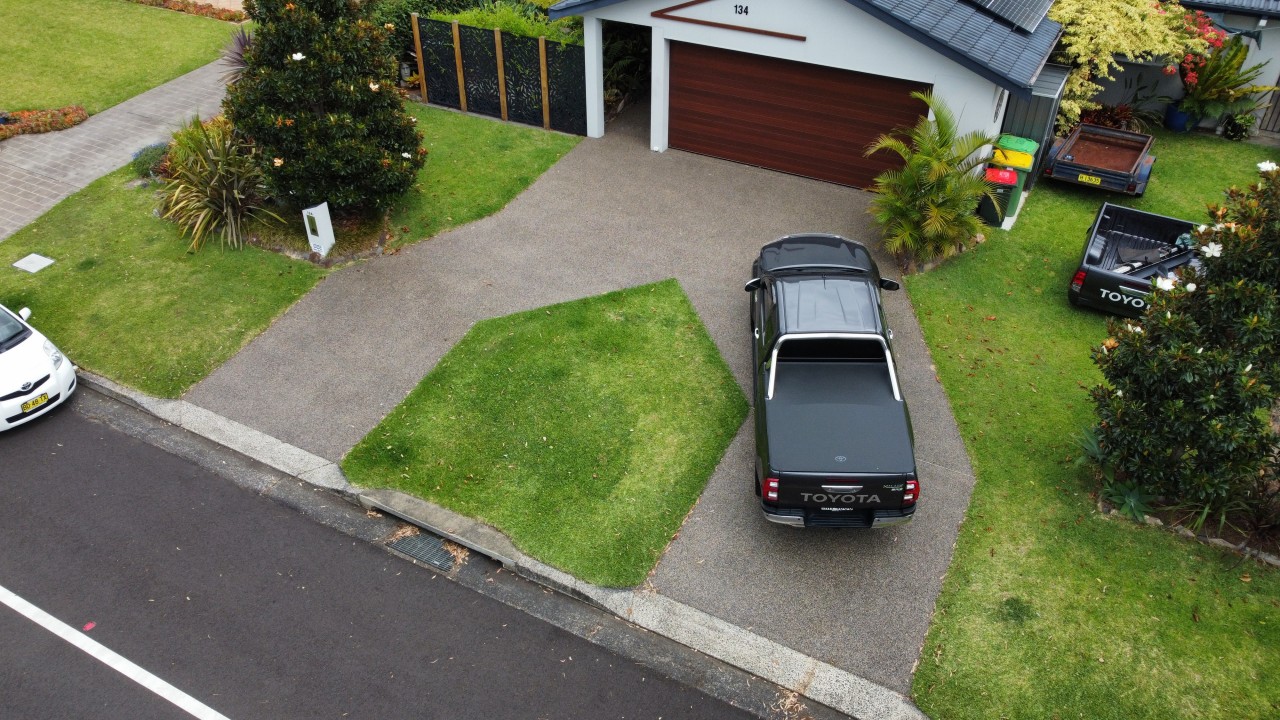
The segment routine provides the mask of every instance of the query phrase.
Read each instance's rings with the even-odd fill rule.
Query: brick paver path
[[[0,143],[0,240],[5,239],[40,216],[59,202],[103,175],[125,165],[138,150],[150,144],[166,141],[180,124],[193,116],[208,117],[218,113],[225,88],[221,78],[225,68],[220,59],[93,116],[78,126],[62,131],[13,137]]]

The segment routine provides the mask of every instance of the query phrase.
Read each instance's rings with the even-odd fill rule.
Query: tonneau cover
[[[764,402],[767,415],[770,466],[776,472],[857,473],[905,474],[915,472],[915,466],[905,404],[894,399],[887,366],[884,362],[779,362],[773,398]]]

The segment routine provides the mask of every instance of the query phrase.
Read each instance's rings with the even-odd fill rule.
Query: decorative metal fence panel
[[[549,74],[550,123],[552,128],[566,133],[586,135],[585,92],[585,60],[583,47],[565,44],[547,43],[547,62]]]
[[[494,31],[473,27],[459,25],[460,47],[467,101],[467,111],[497,117],[501,117],[501,105],[498,80],[495,40]]]
[[[420,88],[429,103],[581,135],[586,135],[585,78],[584,47],[518,36],[414,16],[416,37],[421,45],[422,74]]]
[[[437,21],[420,21],[420,39],[422,51],[423,79],[428,90],[426,98],[429,103],[457,109],[461,108],[460,97],[458,89],[452,30],[451,24]]]
[[[509,119],[516,122],[534,125],[543,125],[542,111],[541,78],[539,54],[539,44],[537,39],[503,33],[502,37],[505,75]]]

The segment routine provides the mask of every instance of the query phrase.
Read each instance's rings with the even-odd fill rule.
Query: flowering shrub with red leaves
[[[195,0],[131,0],[135,3],[153,7],[159,7],[180,12],[231,22],[242,22],[248,17],[243,11],[219,8],[207,3],[196,2]]]
[[[1177,65],[1171,64],[1164,68],[1164,73],[1172,76],[1175,72],[1180,74],[1185,86],[1192,87],[1198,82],[1200,72],[1208,60],[1209,55],[1216,49],[1222,48],[1227,37],[1225,32],[1213,26],[1212,21],[1203,11],[1198,10],[1184,15],[1184,28],[1188,37],[1205,41],[1205,52],[1187,52]]]
[[[70,128],[86,120],[89,115],[82,106],[69,106],[63,108],[48,110],[14,111],[7,114],[6,122],[0,125],[0,140],[23,134],[35,134]]]

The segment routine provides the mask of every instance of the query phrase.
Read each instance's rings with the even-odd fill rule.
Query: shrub
[[[578,45],[583,43],[583,28],[581,18],[571,17],[551,21],[544,10],[530,3],[495,0],[482,6],[451,13],[433,13],[431,17],[438,20],[456,21],[461,24],[484,28],[496,28],[512,34],[527,37],[537,37],[544,36],[549,40]]]
[[[1090,390],[1098,416],[1097,437],[1102,461],[1117,479],[1195,511],[1197,522],[1240,510],[1254,517],[1274,516],[1275,497],[1263,491],[1270,485],[1258,479],[1275,454],[1276,436],[1267,416],[1280,396],[1280,370],[1276,366],[1280,332],[1280,248],[1280,193],[1275,186],[1280,172],[1264,162],[1261,182],[1245,190],[1231,189],[1223,206],[1210,209],[1216,224],[1202,227],[1196,233],[1201,255],[1201,269],[1189,268],[1179,279],[1161,278],[1142,320],[1135,322],[1110,321],[1108,339],[1092,353],[1106,382]]]
[[[88,114],[82,106],[69,106],[63,108],[48,110],[14,111],[7,113],[6,122],[0,125],[0,140],[23,134],[36,134],[70,128],[88,119]]]
[[[222,51],[222,57],[227,68],[222,77],[227,84],[232,84],[237,81],[247,66],[245,55],[252,44],[252,32],[242,24],[234,30],[228,43]]]
[[[139,178],[147,178],[159,175],[158,170],[165,161],[168,147],[167,142],[158,144],[148,145],[135,153],[130,163],[130,167]]]
[[[229,89],[223,106],[228,118],[259,147],[268,183],[277,198],[299,205],[310,205],[325,201],[339,211],[385,207],[413,184],[426,156],[412,118],[405,111],[395,85],[397,68],[387,43],[387,31],[366,20],[364,5],[343,0],[248,0],[245,7],[258,25],[245,55],[246,69]]]
[[[421,18],[427,18],[437,13],[448,13],[459,12],[479,6],[486,0],[377,0],[372,5],[370,12],[370,20],[374,25],[385,28],[389,25],[391,47],[397,58],[406,58],[414,49],[411,21],[411,13],[418,13]]]
[[[1184,10],[1175,2],[1153,2],[1149,0],[1056,0],[1049,12],[1049,17],[1063,25],[1063,32],[1054,61],[1072,66],[1064,88],[1058,119],[1059,130],[1064,131],[1078,123],[1081,112],[1098,106],[1091,100],[1103,89],[1097,81],[1113,78],[1113,72],[1121,69],[1117,57],[1139,62],[1154,59],[1179,58],[1190,52],[1203,52],[1205,41],[1190,34],[1183,20]]]
[[[927,94],[916,92],[911,95],[924,102],[933,111],[934,121],[922,116],[914,128],[902,129],[880,137],[865,150],[865,156],[886,150],[896,154],[904,161],[901,170],[887,171],[876,178],[873,189],[878,194],[872,201],[870,211],[885,235],[885,248],[900,259],[923,263],[958,252],[985,227],[974,211],[983,195],[995,200],[992,188],[979,171],[989,157],[980,152],[995,139],[975,131],[959,136],[954,116],[944,103]]]
[[[217,235],[223,247],[239,248],[243,244],[245,224],[252,219],[280,218],[265,208],[266,186],[255,148],[225,118],[219,117],[206,122],[193,119],[175,134],[169,158],[171,179],[162,191],[161,207],[164,217],[174,220],[182,229],[183,236],[191,236],[190,252],[198,251],[211,236]]]
[[[1235,36],[1211,50],[1196,66],[1196,70],[1182,72],[1186,93],[1177,106],[1193,117],[1218,120],[1222,115],[1249,114],[1264,106],[1260,99],[1263,94],[1276,90],[1276,86],[1255,84],[1266,63],[1244,67],[1249,50],[1240,36]]]

